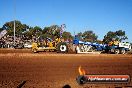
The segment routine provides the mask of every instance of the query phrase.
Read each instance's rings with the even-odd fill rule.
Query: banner
[[[62,37],[62,35],[66,27],[66,26],[67,25],[63,24],[62,23],[60,33],[60,37]]]
[[[8,32],[5,30],[4,30],[0,32],[0,39]]]

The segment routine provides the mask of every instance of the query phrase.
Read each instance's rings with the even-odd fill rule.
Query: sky
[[[126,41],[132,42],[132,0],[0,0],[0,27],[2,27],[4,23],[11,21],[15,19],[20,21],[24,24],[28,24],[30,26],[39,26],[42,28],[44,28],[46,26],[50,26],[55,24],[59,25],[64,24],[66,24],[67,27],[66,30],[67,31],[72,33],[72,35],[76,34],[79,32],[83,32],[89,30],[91,30],[98,35],[98,39],[102,40],[104,36],[109,31],[115,31],[120,30],[120,29],[125,31],[127,36],[128,36],[128,40]]]

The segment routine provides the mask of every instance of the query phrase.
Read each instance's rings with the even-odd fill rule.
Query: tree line
[[[52,26],[42,28],[38,26],[32,27],[26,24],[22,24],[21,22],[16,20],[15,22],[16,26],[16,36],[18,36],[18,37],[22,35],[25,36],[26,36],[27,39],[32,39],[32,37],[37,37],[44,38],[51,37],[49,38],[56,39],[54,38],[60,37],[61,27],[62,26],[56,25],[50,25]],[[86,30],[88,31],[80,32],[76,34],[80,40],[84,41],[95,42],[102,43],[106,43],[106,44],[113,40],[113,39],[121,42],[123,40],[128,39],[126,35],[125,31],[121,30],[113,31],[107,31],[109,32],[105,35],[103,40],[101,41],[102,40],[98,40],[98,36],[91,30]],[[14,22],[15,21],[9,21],[11,22],[6,22],[2,27],[1,29],[0,27],[0,33],[3,30],[7,30],[7,35],[13,36]],[[64,40],[68,40],[68,39],[72,40],[74,37],[71,33],[65,30],[64,29],[62,36],[62,37]]]

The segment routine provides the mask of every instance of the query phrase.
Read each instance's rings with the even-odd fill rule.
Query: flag
[[[63,24],[62,23],[60,33],[60,37],[62,37],[62,35],[66,27],[66,26],[67,25]]]

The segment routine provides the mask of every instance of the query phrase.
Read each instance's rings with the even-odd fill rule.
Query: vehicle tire
[[[57,52],[60,53],[67,53],[68,51],[68,47],[66,43],[65,42],[62,42],[58,43],[58,44],[56,48]]]
[[[121,49],[120,52],[120,54],[125,54],[126,53],[125,49]]]
[[[37,53],[37,49],[36,50],[35,48],[31,50],[35,53]]]
[[[119,49],[115,49],[114,52],[115,54],[119,54],[120,52],[120,50]]]

